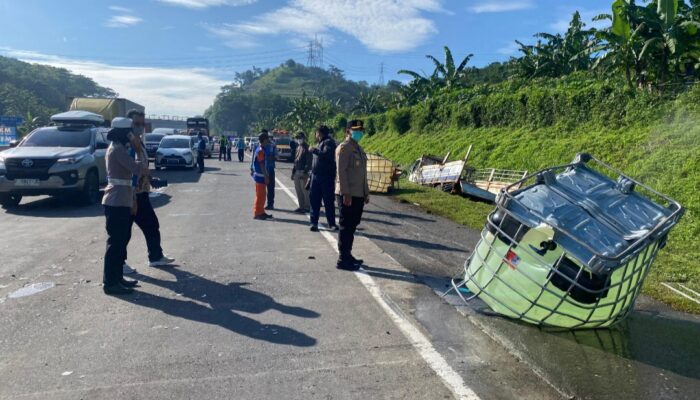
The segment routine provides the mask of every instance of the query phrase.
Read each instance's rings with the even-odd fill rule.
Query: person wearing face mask
[[[133,220],[143,233],[147,244],[149,265],[151,267],[159,267],[171,264],[176,260],[166,256],[163,252],[161,245],[161,237],[159,221],[150,200],[151,179],[150,174],[147,154],[142,142],[142,138],[145,128],[145,116],[143,112],[138,110],[132,109],[127,114],[133,121],[133,131],[137,140],[141,143],[140,150],[132,149],[138,156],[138,151],[142,152],[142,158],[146,160],[141,170],[133,176],[133,184],[135,188],[136,200],[136,214]],[[126,262],[124,265],[124,273],[129,273],[136,272]]]
[[[304,132],[299,132],[295,137],[297,143],[294,162],[294,166],[292,172],[292,178],[294,182],[296,192],[299,205],[295,212],[300,213],[304,213],[308,212],[310,207],[309,194],[307,187],[309,176],[309,172],[312,166],[312,155],[309,150],[309,146],[306,142],[306,136]]]
[[[127,247],[131,237],[131,231],[133,222],[134,190],[132,183],[132,176],[139,173],[147,162],[141,147],[141,142],[132,132],[132,120],[127,118],[114,118],[107,139],[112,142],[106,153],[106,164],[108,184],[104,192],[102,203],[104,208],[107,236],[103,275],[103,290],[105,294],[116,295],[131,293],[138,281],[125,280],[123,276],[123,268],[127,255]],[[129,143],[136,152],[134,160],[130,155],[128,147]]]
[[[365,204],[369,204],[369,189],[367,177],[367,158],[366,154],[358,142],[363,138],[364,134],[363,120],[353,120],[348,122],[345,141],[339,145],[336,151],[337,176],[335,194],[340,211],[339,222],[340,228],[338,242],[339,257],[336,268],[346,270],[358,270],[363,263],[361,259],[356,259],[352,254],[355,231],[361,220]]]

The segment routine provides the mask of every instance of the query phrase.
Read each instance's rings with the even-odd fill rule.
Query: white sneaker
[[[170,258],[164,255],[161,259],[149,263],[149,267],[155,267],[164,266],[172,264],[175,260],[174,258]]]
[[[136,270],[131,267],[125,262],[123,265],[123,274],[132,274],[137,272]]]

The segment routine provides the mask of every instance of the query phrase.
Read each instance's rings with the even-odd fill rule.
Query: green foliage
[[[407,108],[401,108],[397,109],[391,110],[387,113],[387,119],[390,127],[393,132],[400,134],[404,134],[410,130],[411,114],[411,109]]]
[[[0,115],[13,115],[25,117],[29,115],[47,120],[49,115],[66,110],[69,97],[98,96],[114,96],[115,94],[112,90],[99,86],[92,80],[83,76],[75,75],[66,70],[38,64],[31,64],[10,58],[0,56]]]

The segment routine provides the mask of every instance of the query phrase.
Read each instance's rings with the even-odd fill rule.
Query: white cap
[[[123,129],[127,128],[132,128],[133,123],[132,119],[128,118],[121,117],[117,117],[112,120],[111,127],[114,128],[118,128]]]

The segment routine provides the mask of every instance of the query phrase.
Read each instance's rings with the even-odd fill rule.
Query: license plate
[[[173,159],[170,159],[166,160],[167,164],[179,164],[179,160]]]
[[[15,186],[39,186],[40,184],[40,180],[38,179],[15,179]]]

